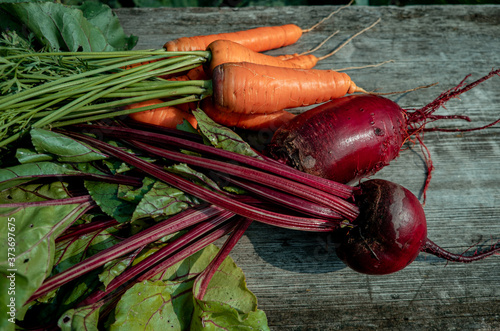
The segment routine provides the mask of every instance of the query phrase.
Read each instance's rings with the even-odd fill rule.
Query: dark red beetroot
[[[349,96],[333,100],[300,114],[277,130],[271,142],[267,147],[267,154],[280,161],[305,172],[343,183],[350,183],[373,174],[388,164],[398,156],[403,143],[413,134],[419,140],[419,134],[427,123],[441,119],[469,119],[464,116],[441,116],[432,114],[447,101],[463,93],[489,78],[500,73],[499,69],[470,84],[464,85],[465,79],[456,87],[445,92],[432,102],[421,108],[410,112],[403,109],[396,103],[384,97],[373,95],[361,95]],[[481,128],[450,130],[453,131],[469,131]],[[429,172],[432,168],[432,164],[428,158]],[[435,130],[450,131],[443,129],[431,129]],[[485,127],[498,123],[497,121]]]
[[[471,256],[465,256],[451,253],[441,248],[427,238],[427,230],[426,219],[422,205],[412,192],[399,185],[385,180],[375,179],[360,184],[360,193],[357,197],[357,203],[360,209],[360,214],[353,223],[355,227],[336,230],[336,254],[344,263],[354,270],[361,273],[381,275],[395,272],[401,270],[414,261],[420,252],[425,252],[452,261],[466,263],[482,259],[500,251],[500,247],[494,246],[482,253],[476,253]]]
[[[360,215],[354,223],[355,227],[351,229],[344,229],[339,233],[336,251],[338,257],[352,269],[366,274],[386,274],[395,272],[402,269],[415,260],[425,243],[427,236],[427,228],[425,214],[420,202],[410,191],[395,183],[376,179],[378,180],[370,180],[360,184],[361,194],[357,197],[360,210]]]
[[[369,175],[379,170],[399,155],[400,149],[407,134],[407,124],[404,110],[391,100],[379,96],[369,95],[356,95],[333,100],[301,114],[277,130],[268,148],[268,153],[277,159],[302,171],[343,183],[347,183]]]

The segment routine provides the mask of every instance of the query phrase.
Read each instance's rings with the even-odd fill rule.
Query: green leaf
[[[59,319],[57,326],[63,331],[83,330],[90,331],[97,331],[98,329],[99,311],[102,304],[95,304],[95,305],[80,307],[66,311]]]
[[[125,50],[132,49],[137,41],[137,37],[126,37],[116,18],[109,7],[101,4],[84,5],[80,7],[65,6],[59,3],[47,2],[19,2],[21,3],[1,4],[0,8],[10,14],[9,18],[33,33],[42,45],[46,45],[56,51],[102,51]]]
[[[51,199],[63,199],[68,197],[65,183],[59,182],[52,182],[54,183],[42,184],[26,184],[19,187],[14,187],[1,191],[0,192],[0,204],[7,204],[15,202],[22,202],[20,203],[40,201]]]
[[[53,265],[55,247],[54,240],[84,212],[89,205],[88,203],[77,204],[55,205],[42,207],[36,206],[30,206],[14,208],[3,205],[0,208],[0,217],[5,221],[0,223],[0,249],[2,256],[0,260],[0,273],[4,275],[0,276],[0,287],[4,289],[9,288],[10,280],[5,276],[11,276],[15,278],[15,295],[9,295],[8,291],[1,291],[0,296],[0,304],[4,307],[10,302],[11,298],[15,298],[16,309],[20,310],[23,305],[42,283],[50,273]],[[0,324],[0,329],[4,329],[8,322],[2,318]],[[20,320],[23,316],[15,316]],[[9,257],[9,253],[14,254]]]
[[[97,174],[103,174],[100,170],[87,163],[65,164],[60,164],[56,162],[33,162],[0,169],[0,192],[0,196],[10,199],[7,192],[5,190],[19,186],[43,177],[51,177],[55,179],[62,179],[58,176],[74,175]],[[6,201],[3,203],[9,203],[13,201]]]
[[[204,330],[202,331],[221,330],[241,331],[262,330],[270,330],[267,324],[267,318],[265,314],[262,310],[257,310],[246,313],[241,313],[236,309],[226,303],[196,300],[194,312],[194,317],[190,326],[190,331]]]
[[[191,289],[192,281],[187,282],[163,281],[144,281],[135,285],[124,294],[118,303],[115,310],[115,321],[111,326],[110,330],[129,330],[133,331],[138,330],[188,330],[193,307]]]
[[[135,188],[131,186],[127,185],[119,185],[118,196],[119,198],[127,201],[135,203],[139,203],[146,193],[149,192],[157,180],[153,178],[145,176],[142,181],[143,185],[139,188]]]
[[[190,179],[196,183],[200,185],[206,186],[214,190],[220,190],[217,184],[211,179],[204,174],[200,172],[196,171],[188,166],[188,165],[184,163],[176,164],[165,168],[170,172],[177,174]]]
[[[85,1],[79,8],[89,23],[96,27],[103,35],[113,50],[129,50],[133,49],[137,42],[138,38],[132,35],[128,37],[125,35],[117,16],[109,7],[102,4],[102,3],[90,1]]]
[[[92,233],[84,234],[79,237],[57,242],[54,259],[54,267],[51,276],[55,274],[63,271],[71,267],[87,258],[120,242],[113,234],[113,229],[101,229]]]
[[[205,248],[193,254],[187,258],[177,263],[163,271],[160,275],[153,277],[153,280],[174,280],[178,281],[183,280],[190,280],[193,276],[202,272],[209,264],[219,251],[218,247],[214,245],[210,245]]]
[[[253,293],[247,289],[245,277],[242,271],[229,256],[223,262],[213,276],[208,286],[207,290],[203,299],[207,301],[220,302],[229,304],[239,312],[244,313],[248,313],[255,310],[257,307],[257,299]],[[199,283],[195,282],[193,291],[196,293],[199,288]]]
[[[0,191],[23,184],[44,176],[50,176],[66,174],[78,174],[78,171],[67,169],[56,163],[48,162],[39,162],[33,163],[23,164],[7,168],[0,169]]]
[[[200,109],[193,110],[193,114],[197,120],[199,128],[203,134],[210,142],[214,147],[235,152],[241,154],[256,157],[261,157],[251,148],[252,147],[238,135],[230,129],[215,122],[211,119]]]
[[[74,309],[81,300],[87,297],[91,293],[99,289],[102,285],[98,278],[99,270],[94,270],[71,282],[64,285],[58,289],[52,294],[51,298],[43,303],[38,303],[30,307],[24,318],[23,326],[25,326],[29,329],[38,329],[44,325],[49,325],[57,322],[63,314],[67,313],[69,310]]]
[[[267,319],[264,312],[257,309],[257,299],[253,293],[247,288],[245,277],[242,271],[229,256],[223,262],[210,281],[205,295],[203,300],[196,299],[197,295],[194,296],[194,313],[193,320],[190,330],[268,330]],[[193,293],[197,293],[200,285],[197,278],[193,286]]]
[[[151,217],[155,219],[165,218],[167,216],[171,216],[196,204],[193,200],[182,191],[172,187],[160,181],[156,181],[153,186],[143,197],[135,209],[130,220],[133,221],[147,217]]]
[[[226,330],[269,330],[264,312],[256,309],[257,305],[255,297],[246,287],[243,273],[230,258],[226,259],[214,276],[214,282],[210,282],[205,301],[194,300],[193,287],[196,275],[202,272],[217,254],[218,248],[213,245],[209,246],[172,266],[150,280],[137,283],[122,296],[115,309],[115,321],[110,330],[210,330],[215,329],[211,321],[215,321]]]
[[[191,124],[191,123],[184,119],[182,123],[177,125],[176,128],[178,130],[187,132],[199,135],[199,133]]]
[[[204,270],[217,253],[218,247],[211,245],[206,248],[175,264],[150,280],[136,284],[122,296],[115,310],[115,322],[111,329],[127,330],[128,325],[132,331],[139,327],[145,331],[147,324],[150,330],[161,330],[166,329],[171,330],[188,330],[191,322],[193,307],[192,290],[193,276]],[[157,301],[149,297],[156,294],[156,298],[162,298],[163,309],[159,311]],[[157,251],[158,247],[153,247],[139,257],[141,259]],[[168,323],[168,329],[160,323]],[[159,321],[155,315],[163,317]],[[149,322],[150,318],[156,325]],[[144,312],[139,314],[136,312]]]
[[[119,188],[118,184],[98,182],[98,181],[85,180],[84,184],[92,198],[99,206],[103,212],[119,221],[117,222],[123,223],[129,221],[136,207],[136,204],[129,202],[118,197]]]
[[[105,264],[103,268],[104,269],[99,275],[99,280],[103,283],[105,287],[117,276],[123,272],[127,267],[131,265],[134,260],[141,249],[138,250],[114,260],[111,261]]]
[[[53,156],[48,154],[39,153],[36,151],[32,149],[24,148],[18,148],[16,151],[16,157],[19,162],[23,164],[26,163],[49,161],[53,160]]]
[[[44,129],[35,128],[30,131],[32,143],[39,154],[40,153],[53,155],[59,162],[88,162],[105,159],[107,156],[99,151],[81,142],[75,140],[64,135]]]

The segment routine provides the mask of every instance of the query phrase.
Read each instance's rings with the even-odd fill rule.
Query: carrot
[[[284,56],[283,59],[293,63],[292,67],[293,66],[299,67],[305,69],[310,69],[316,66],[318,62],[332,56],[342,49],[346,45],[350,42],[356,37],[372,28],[381,21],[380,17],[379,19],[369,26],[363,29],[355,34],[349,38],[337,48],[331,52],[323,56],[319,57],[308,53],[313,52],[319,48],[328,40],[338,32],[337,31],[331,35],[318,45],[318,46],[311,50],[294,56]]]
[[[306,106],[320,103],[344,96],[345,94],[366,91],[356,86],[347,74],[330,70],[284,68],[250,63],[225,63],[215,68],[213,72],[213,101],[219,108],[229,112],[236,112],[248,114],[267,113],[285,109]]]
[[[289,24],[278,26],[262,27],[234,32],[205,35],[201,36],[183,37],[170,41],[164,44],[164,48],[168,51],[181,51],[204,50],[211,43],[216,40],[230,40],[239,43],[252,50],[257,52],[261,52],[286,46],[293,44],[299,40],[303,33],[310,32],[334,14],[350,5],[353,1],[341,7],[324,18],[309,29],[303,29],[294,24]]]
[[[203,64],[205,72],[208,76],[212,76],[213,69],[221,64],[231,62],[248,62],[257,64],[261,64],[280,67],[299,68],[301,67],[293,60],[283,60],[277,57],[256,52],[238,43],[228,40],[216,40],[208,45],[206,50],[211,53],[210,60]]]
[[[285,61],[289,63],[290,67],[294,67],[304,69],[311,69],[315,67],[316,65],[321,59],[311,54],[305,54],[303,55],[299,55],[287,58]]]
[[[377,21],[353,35],[340,46],[330,53],[320,57],[308,53],[313,52],[323,45],[326,41],[336,34],[338,31],[332,34],[316,47],[314,49],[302,54],[298,54],[293,56],[285,55],[277,57],[263,54],[255,51],[236,42],[228,40],[216,40],[208,45],[206,50],[210,52],[211,56],[210,60],[203,65],[206,73],[210,76],[214,68],[222,63],[233,62],[248,62],[283,67],[310,69],[314,67],[319,62],[335,54],[343,47],[357,36],[370,29],[380,22],[380,17]]]
[[[296,116],[296,115],[284,110],[269,113],[257,114],[247,114],[228,112],[217,108],[217,106],[213,104],[211,98],[207,98],[202,100],[200,108],[213,120],[218,123],[225,126],[239,128],[253,131],[267,129],[274,131],[284,124],[288,122]]]
[[[152,124],[175,129],[177,125],[182,124],[184,120],[188,121],[193,127],[197,128],[197,122],[194,116],[190,113],[169,105],[168,107],[161,107],[135,113],[129,114],[130,118],[136,121],[144,123]],[[136,103],[126,106],[126,109],[132,109],[149,106],[165,102],[160,99],[153,99],[146,101]]]
[[[300,54],[296,53],[292,54],[288,54],[278,55],[275,57],[278,58],[282,60],[287,60],[292,59],[296,57],[300,56]]]
[[[214,34],[202,36],[182,37],[165,43],[164,48],[168,51],[182,51],[203,50],[212,42],[216,40],[231,40],[239,43],[257,52],[261,52],[286,46],[293,44],[302,36],[303,30],[295,24],[288,24],[287,25],[268,27],[260,27],[253,29],[227,33]]]

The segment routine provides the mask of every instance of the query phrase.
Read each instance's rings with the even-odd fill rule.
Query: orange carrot
[[[311,50],[300,54],[294,54],[294,56],[286,55],[280,57],[281,59],[292,62],[294,64],[290,66],[294,66],[305,69],[311,69],[316,66],[317,63],[335,54],[346,45],[356,37],[370,29],[380,22],[380,17],[379,19],[367,27],[358,32],[349,38],[341,45],[331,52],[321,57],[317,57],[309,53],[313,52],[318,49],[328,40],[338,32],[337,31],[331,35],[318,45],[318,46]]]
[[[289,54],[277,55],[276,57],[282,60],[287,60],[295,58],[293,57],[301,56],[297,53],[293,53],[295,54]]]
[[[333,51],[326,55],[319,57],[307,53],[313,52],[323,45],[327,40],[336,33],[332,34],[314,49],[305,53],[294,56],[290,56],[286,55],[277,57],[263,54],[252,50],[252,49],[236,42],[228,40],[216,40],[208,45],[206,50],[210,52],[211,56],[210,60],[203,65],[206,73],[210,76],[214,68],[222,63],[233,62],[248,62],[283,67],[310,69],[314,67],[318,62],[327,58],[333,55],[337,52],[344,46],[357,36],[373,27],[380,22],[380,18],[371,25],[358,32]]]
[[[286,123],[296,116],[288,111],[282,110],[274,112],[261,114],[246,114],[230,112],[218,109],[212,102],[211,98],[206,98],[201,103],[201,109],[214,121],[225,126],[239,128],[253,131],[266,129],[274,131],[282,125]]]
[[[356,85],[347,74],[329,70],[308,69],[308,70],[261,65],[250,63],[225,63],[215,68],[213,72],[213,101],[219,108],[229,112],[236,112],[248,114],[267,113],[285,109],[306,106],[325,102],[332,99],[341,97],[348,93],[367,92]]]
[[[254,51],[238,43],[228,40],[216,40],[208,45],[206,50],[211,53],[211,58],[205,63],[203,65],[206,74],[211,77],[214,68],[224,63],[233,62],[248,62],[257,64],[261,64],[280,67],[297,68],[301,68],[301,64],[297,64],[299,61],[295,59],[283,60],[278,57],[268,55]]]
[[[157,125],[169,128],[176,128],[177,124],[182,124],[185,119],[194,127],[197,128],[197,122],[195,118],[192,114],[175,107],[170,106],[168,107],[161,107],[145,111],[129,114],[129,117],[134,120],[139,122]],[[151,100],[135,103],[127,106],[126,109],[131,109],[149,106],[165,102],[160,99],[153,99]]]
[[[265,51],[290,45],[296,42],[302,35],[303,30],[295,24],[288,24],[287,25],[268,27],[260,27],[253,29],[235,32],[227,33],[214,34],[202,36],[183,37],[167,42],[163,47],[168,51],[182,51],[205,50],[210,43],[216,40],[231,40],[239,43],[257,52]]]
[[[335,14],[341,10],[351,5],[352,0],[346,5],[341,7],[334,11],[310,28],[303,29],[294,24],[288,24],[279,26],[263,27],[240,31],[227,33],[212,34],[203,36],[183,37],[165,43],[164,48],[168,51],[182,51],[205,50],[209,44],[216,40],[230,40],[241,44],[257,52],[261,52],[290,45],[294,43],[305,33],[311,31]]]
[[[291,67],[294,66],[298,68],[307,69],[311,69],[315,67],[316,65],[322,58],[319,58],[311,54],[303,54],[305,55],[300,55],[292,57],[291,57],[285,61],[289,62]]]

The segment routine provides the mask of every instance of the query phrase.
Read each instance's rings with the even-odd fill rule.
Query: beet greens
[[[484,252],[477,252],[468,256],[457,255],[442,249],[427,238],[427,226],[422,206],[413,194],[397,184],[379,180],[371,180],[354,187],[304,173],[252,152],[244,155],[202,144],[199,138],[166,130],[146,131],[117,122],[114,124],[82,125],[51,131],[34,129],[35,140],[42,143],[46,137],[61,139],[61,146],[76,143],[79,155],[87,155],[92,162],[70,171],[64,167],[49,168],[45,163],[31,163],[31,169],[45,169],[42,175],[27,175],[30,162],[13,168],[0,174],[6,176],[0,183],[8,188],[55,179],[68,181],[64,197],[30,204],[73,207],[75,217],[68,220],[53,241],[62,250],[56,261],[61,261],[66,251],[83,238],[87,238],[89,247],[100,236],[105,236],[108,247],[66,266],[57,264],[52,273],[44,276],[26,299],[26,303],[34,303],[28,314],[61,315],[60,324],[72,318],[63,303],[81,281],[95,284],[79,295],[71,308],[95,314],[103,324],[114,309],[121,309],[122,299],[137,290],[138,286],[153,284],[178,263],[204,251],[213,242],[227,236],[225,243],[203,268],[187,280],[195,300],[203,300],[210,291],[210,282],[217,274],[232,249],[252,222],[262,222],[270,225],[303,231],[332,232],[337,240],[336,252],[341,260],[359,273],[384,274],[395,272],[407,266],[423,251],[454,262],[472,262],[499,252],[497,244]],[[102,288],[96,277],[103,269],[107,272],[117,262],[126,264],[119,274],[108,278]],[[168,201],[161,206],[166,214],[156,215],[146,207],[168,196]],[[79,216],[91,209],[99,215],[85,222],[71,226]],[[27,203],[0,204],[0,208],[27,208]],[[147,215],[157,221],[151,225],[137,221]],[[67,159],[59,149],[42,151]],[[131,205],[142,210],[142,215],[131,216]],[[54,293],[56,298],[51,305],[41,304]],[[57,313],[46,313],[55,306],[60,306]],[[53,326],[55,321],[48,319],[45,326]],[[136,227],[135,234],[122,236]],[[105,163],[112,171],[102,168]],[[27,320],[23,326],[32,327]],[[124,200],[117,203],[116,196]],[[168,210],[175,205],[175,211]]]

